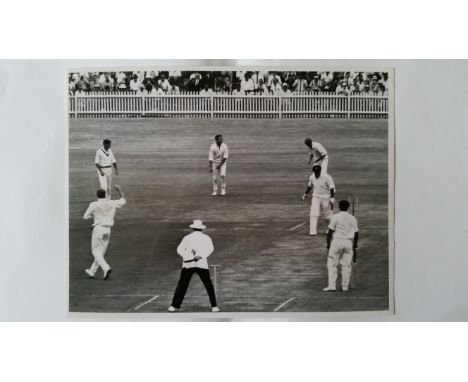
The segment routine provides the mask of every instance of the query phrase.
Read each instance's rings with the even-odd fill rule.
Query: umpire
[[[184,237],[177,249],[177,253],[182,257],[183,263],[180,278],[175,291],[171,306],[168,309],[169,312],[174,312],[179,309],[183,301],[191,279],[195,272],[199,276],[208,294],[213,312],[219,312],[216,299],[214,287],[210,277],[209,269],[207,259],[214,251],[213,243],[210,237],[202,232],[206,227],[201,220],[195,220],[190,226],[194,232]]]

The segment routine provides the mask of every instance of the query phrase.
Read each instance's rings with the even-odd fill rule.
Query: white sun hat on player
[[[194,219],[193,224],[190,225],[190,228],[195,229],[204,229],[206,228],[205,224],[204,226],[201,220],[195,220]]]

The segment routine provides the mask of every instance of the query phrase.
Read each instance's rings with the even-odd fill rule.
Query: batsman
[[[352,262],[356,263],[356,257],[359,237],[358,230],[358,224],[356,218],[347,212],[349,208],[349,202],[346,200],[341,200],[339,203],[340,212],[332,216],[327,235],[327,241],[328,257],[327,261],[328,275],[328,286],[323,289],[325,291],[335,291],[338,272],[337,266],[341,264],[342,282],[342,291],[348,291],[352,268]]]
[[[335,193],[335,186],[332,177],[326,173],[322,173],[322,169],[320,165],[316,164],[313,167],[313,173],[309,178],[308,185],[301,199],[302,201],[306,200],[308,194],[313,190],[310,214],[310,228],[309,235],[313,236],[317,235],[317,228],[318,218],[322,215],[325,219],[329,221],[332,215],[335,201],[334,197]]]

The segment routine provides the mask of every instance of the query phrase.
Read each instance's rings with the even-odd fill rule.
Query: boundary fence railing
[[[388,118],[388,96],[361,94],[338,95],[334,94],[308,94],[295,93],[284,95],[238,95],[223,93],[201,94],[195,93],[152,95],[112,93],[106,94],[88,93],[84,95],[69,96],[69,117],[74,118],[110,118],[114,117],[125,118],[149,117],[232,118]]]

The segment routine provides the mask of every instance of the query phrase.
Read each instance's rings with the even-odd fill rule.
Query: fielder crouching
[[[333,215],[331,218],[327,235],[327,241],[328,257],[327,261],[328,275],[328,286],[322,290],[327,291],[335,291],[338,271],[337,268],[341,264],[342,282],[342,291],[348,291],[352,267],[353,254],[356,252],[359,238],[357,221],[355,217],[347,212],[349,206],[349,202],[342,199],[339,203],[340,212]]]
[[[304,194],[301,198],[302,202],[306,200],[308,194],[313,190],[310,214],[310,228],[309,235],[313,236],[317,235],[317,228],[318,218],[322,215],[326,220],[330,220],[333,212],[333,206],[335,202],[334,196],[335,192],[335,186],[332,177],[326,173],[322,173],[322,169],[320,165],[316,164],[313,167],[313,173],[309,178],[309,182]]]

